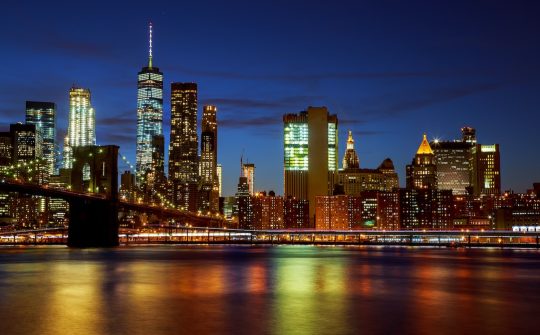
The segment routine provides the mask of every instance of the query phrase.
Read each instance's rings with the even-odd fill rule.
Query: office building
[[[424,134],[423,139],[411,164],[406,167],[407,188],[422,189],[433,189],[437,188],[437,180],[435,159],[433,151],[428,142],[426,134]]]
[[[487,195],[497,195],[501,193],[501,181],[500,158],[499,144],[488,145],[476,144],[471,149],[470,163],[471,173],[471,184],[474,196]]]
[[[198,161],[197,113],[197,84],[193,83],[171,83],[171,122],[169,152],[169,178],[173,185],[173,202],[177,207],[192,211],[197,211],[198,195],[198,176],[199,172]]]
[[[242,166],[244,175],[247,179],[249,190],[250,195],[254,195],[255,193],[254,187],[255,171],[255,165],[252,163],[244,163]]]
[[[49,175],[54,174],[56,169],[55,140],[56,142],[56,107],[55,103],[49,102],[26,101],[26,123],[29,124],[35,125],[37,130],[39,131],[42,142],[42,157],[47,163],[46,170]]]
[[[96,144],[95,127],[95,112],[91,105],[91,95],[90,90],[83,88],[71,87],[70,92],[69,117],[68,132],[64,143],[63,168],[71,168],[73,164],[73,151],[75,147],[88,146]]]
[[[377,169],[360,168],[359,159],[354,146],[354,141],[351,130],[349,131],[346,150],[343,159],[343,169],[339,171],[337,180],[339,185],[343,186],[344,194],[349,195],[359,196],[361,192],[370,190],[389,191],[399,186],[398,176],[394,169],[393,162],[388,158],[383,161]]]
[[[150,22],[149,29],[149,47],[148,64],[138,73],[137,108],[136,168],[137,174],[137,184],[141,184],[147,172],[152,170],[153,156],[154,149],[153,142],[155,136],[162,136],[163,118],[163,74],[159,69],[153,65],[152,42],[152,25]]]
[[[331,195],[338,168],[338,120],[336,115],[330,115],[326,107],[308,107],[306,111],[295,114],[288,114],[283,116],[284,128],[284,182],[285,198],[292,198],[298,200],[307,200],[309,204],[309,215],[310,227],[315,227],[315,196]]]

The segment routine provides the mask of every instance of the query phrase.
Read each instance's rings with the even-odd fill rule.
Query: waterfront
[[[540,253],[534,250],[400,248],[394,247],[236,246],[132,246],[113,249],[71,249],[64,247],[24,247],[0,249],[0,323],[3,334],[201,334],[234,333],[302,334],[415,333],[524,333],[536,328],[535,315],[540,302]]]

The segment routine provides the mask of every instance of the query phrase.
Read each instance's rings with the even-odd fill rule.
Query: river
[[[265,246],[130,246],[111,249],[70,249],[66,247],[40,247],[0,248],[0,334],[297,334],[480,334],[537,333],[540,308],[540,251],[529,250],[363,247]]]

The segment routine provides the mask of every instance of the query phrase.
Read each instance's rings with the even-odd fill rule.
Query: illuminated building
[[[377,221],[376,225],[377,229],[382,230],[400,230],[400,220],[399,191],[395,189],[394,191],[380,192],[377,193]]]
[[[494,210],[493,215],[495,227],[497,229],[505,229],[523,231],[540,231],[540,198],[538,198],[535,192],[530,192],[526,194],[517,194],[506,192],[501,196],[505,199],[506,204]]]
[[[347,143],[347,147],[345,153],[342,164],[344,170],[350,169],[354,169],[359,168],[359,159],[354,147],[354,140],[352,136],[352,131],[349,130],[348,135]]]
[[[477,196],[482,195],[497,195],[501,193],[500,159],[499,144],[487,145],[476,144],[472,147],[470,156],[471,162],[470,166],[471,170],[471,185],[473,190],[473,194]]]
[[[462,141],[468,143],[472,144],[476,144],[477,142],[476,135],[476,131],[474,128],[465,126],[467,127],[465,127],[461,128],[462,137]]]
[[[0,161],[3,167],[1,169],[2,175],[11,178],[15,178],[26,183],[43,184],[48,177],[47,162],[42,162],[38,159],[42,158],[42,148],[41,133],[34,124],[26,124],[18,123],[10,125],[9,133],[4,132],[0,134],[0,151],[4,154]],[[16,194],[10,195],[4,194],[0,194],[0,216],[9,217],[17,224],[24,227],[35,226],[39,223],[38,215],[45,212],[45,198],[36,196],[31,196],[23,194]],[[20,167],[7,171],[7,166],[18,164]]]
[[[198,173],[199,175],[198,160],[197,115],[197,84],[193,83],[171,83],[171,122],[169,152],[169,178],[173,185],[174,189],[173,202],[177,207],[192,211],[197,211]]]
[[[119,192],[119,196],[122,201],[133,202],[135,201],[136,194],[135,193],[136,188],[135,185],[135,176],[129,171],[124,171],[121,175],[121,182]]]
[[[399,207],[400,229],[436,229],[441,230],[453,228],[453,219],[452,215],[453,201],[452,190],[422,189],[399,189]]]
[[[216,106],[204,106],[202,120],[200,169],[201,186],[199,210],[217,212],[219,209],[219,183],[217,171],[217,155],[218,135],[216,114],[217,110]]]
[[[343,169],[338,172],[338,183],[343,186],[344,194],[359,196],[364,191],[370,190],[389,191],[399,186],[398,176],[394,169],[393,162],[388,158],[383,161],[377,169],[361,169],[359,165],[359,159],[354,147],[354,141],[351,130],[349,133],[347,143],[347,148],[344,155],[343,162]]]
[[[247,179],[249,190],[250,195],[254,195],[255,194],[254,187],[254,183],[255,165],[252,163],[244,163],[242,166],[244,175]]]
[[[360,197],[347,195],[336,195],[332,196],[316,196],[316,223],[315,228],[318,230],[347,230],[361,227],[361,202]]]
[[[360,192],[361,210],[361,220],[362,228],[369,229],[374,228],[377,222],[377,197],[378,191],[372,190],[368,190]]]
[[[446,141],[440,141],[436,140],[430,143],[434,153],[437,175],[437,188],[452,190],[453,194],[464,195],[468,193],[467,190],[471,184],[471,149],[476,143],[476,132],[474,128],[468,127],[461,128],[462,136],[462,140]]]
[[[11,132],[0,132],[0,178],[10,177],[11,175],[9,167],[12,163],[12,150],[13,152]],[[4,223],[10,223],[10,212],[9,201],[10,197],[8,193],[0,193],[0,222],[9,221]]]
[[[240,176],[236,194],[235,194],[238,219],[238,227],[241,229],[254,229],[253,222],[253,212],[252,199],[249,193],[249,189],[246,176]]]
[[[55,198],[48,198],[48,217],[49,225],[56,226],[66,226],[69,220],[68,216],[69,214],[69,205],[67,201],[61,199]],[[67,169],[59,169],[59,174],[53,175],[50,177],[49,186],[50,188],[54,188],[64,190],[70,189],[71,181],[71,170]]]
[[[467,189],[470,185],[470,158],[471,144],[466,142],[437,141],[432,143],[435,159],[437,178],[437,185],[438,189],[452,190],[454,194],[463,195],[467,194]]]
[[[222,197],[222,166],[221,164],[217,164],[217,173],[219,189],[219,197]]]
[[[42,140],[42,157],[46,160],[47,164],[46,168],[49,175],[54,174],[56,169],[55,149],[56,131],[56,107],[55,103],[49,102],[44,102],[26,101],[26,123],[35,125],[39,132]]]
[[[295,114],[288,114],[283,116],[284,128],[284,182],[285,198],[291,197],[300,200],[307,200],[310,205],[309,210],[310,226],[315,227],[315,196],[331,194],[333,188],[335,175],[338,169],[337,151],[338,143],[338,120],[336,115],[330,115],[326,107],[308,107],[306,111]]]
[[[266,192],[259,192],[252,196],[253,220],[253,225],[254,229],[262,229],[266,230],[271,229],[284,229],[284,221],[283,217],[284,211],[284,204],[283,197],[275,195],[274,191],[270,191],[267,196]]]
[[[423,139],[411,164],[406,166],[407,188],[422,189],[433,189],[437,188],[437,180],[435,160],[433,151],[428,142],[426,134],[424,134]]]
[[[289,197],[284,200],[284,224],[286,229],[290,229],[299,228],[299,229],[312,227],[310,223],[309,216],[309,204],[307,200],[302,200],[291,197]]]
[[[149,29],[149,56],[147,66],[143,67],[138,74],[137,109],[137,132],[136,161],[137,183],[141,183],[146,172],[152,169],[153,151],[153,147],[152,143],[154,136],[162,136],[163,108],[163,74],[158,67],[153,66],[152,60],[152,25],[150,22]]]
[[[64,145],[63,168],[71,168],[73,164],[73,151],[75,147],[95,145],[96,141],[95,132],[95,112],[91,105],[91,95],[88,89],[73,87],[70,90],[70,107],[69,116],[68,133]]]

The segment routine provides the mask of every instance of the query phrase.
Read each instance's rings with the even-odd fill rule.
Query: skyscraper
[[[70,90],[70,107],[69,116],[68,133],[64,143],[63,168],[71,168],[73,163],[73,147],[94,145],[96,144],[95,129],[95,112],[91,105],[91,94],[89,89],[73,87]]]
[[[200,165],[201,177],[200,199],[199,210],[209,210],[215,212],[219,210],[219,182],[217,172],[217,121],[216,117],[217,107],[208,105],[203,107],[201,142],[201,156]]]
[[[407,188],[414,189],[433,189],[437,188],[437,181],[436,168],[433,150],[432,150],[430,146],[425,133],[423,139],[411,164],[406,167]]]
[[[251,163],[244,163],[242,167],[243,169],[243,173],[247,180],[250,195],[254,195],[255,193],[254,187],[255,169],[255,164]]]
[[[221,164],[217,164],[217,171],[219,190],[219,197],[222,197],[222,166]]]
[[[497,195],[501,193],[500,157],[499,144],[487,145],[475,144],[471,150],[471,187],[472,185],[474,195]]]
[[[348,135],[347,143],[347,147],[343,160],[342,164],[344,170],[349,169],[359,168],[359,159],[354,147],[354,140],[352,136],[352,131],[349,130]]]
[[[309,210],[310,226],[314,228],[315,220],[315,196],[322,195],[330,195],[333,188],[335,174],[338,170],[337,149],[338,120],[336,115],[330,115],[326,107],[308,107],[306,111],[296,114],[288,114],[283,116],[284,128],[284,182],[285,198],[292,197],[301,200],[309,200]]]
[[[235,195],[238,217],[239,229],[254,229],[253,220],[253,212],[252,201],[248,188],[247,178],[241,175],[238,182],[237,191]]]
[[[172,182],[174,186],[173,195],[173,203],[177,206],[192,211],[197,211],[198,167],[198,149],[197,126],[197,84],[193,83],[171,83],[171,122],[169,154],[169,178]]]
[[[464,127],[462,130],[462,141],[433,141],[431,144],[435,157],[437,180],[437,189],[453,190],[453,194],[462,195],[467,194],[467,189],[470,185],[470,159],[471,149],[476,141],[474,128]]]
[[[153,66],[152,61],[152,25],[150,22],[149,29],[149,57],[147,66],[143,67],[138,74],[137,113],[137,128],[136,159],[137,181],[140,184],[146,172],[152,169],[152,141],[155,136],[162,135],[163,105],[163,73],[159,71],[159,68]]]
[[[49,175],[55,174],[56,165],[55,152],[56,124],[56,107],[55,103],[49,102],[26,101],[26,123],[36,125],[37,131],[41,133],[42,147],[42,156],[47,163],[46,169]]]

